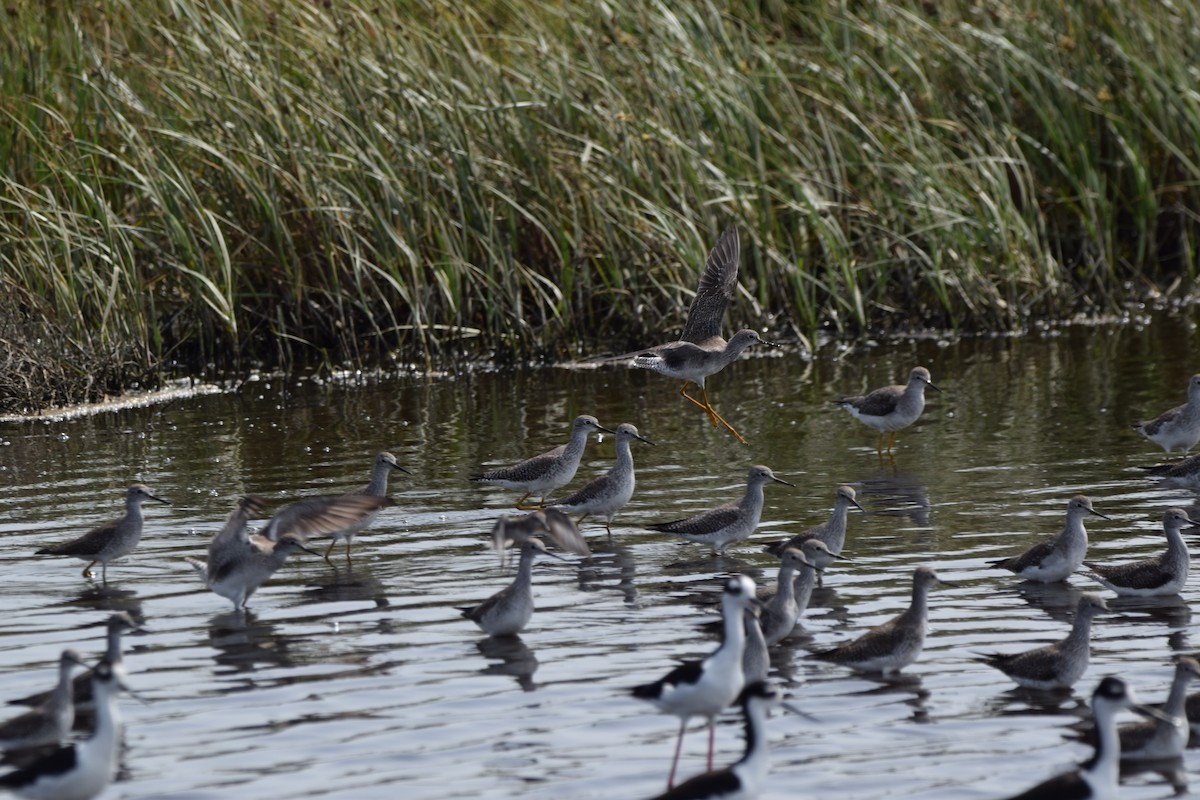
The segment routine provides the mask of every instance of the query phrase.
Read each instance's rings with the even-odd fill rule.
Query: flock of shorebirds
[[[851,486],[837,487],[832,515],[826,522],[763,549],[780,559],[778,581],[766,591],[745,574],[729,576],[722,591],[722,643],[706,659],[681,663],[658,680],[631,688],[632,695],[681,720],[663,799],[757,797],[769,766],[764,725],[768,709],[781,705],[797,712],[768,681],[769,650],[793,632],[825,570],[843,558],[849,510],[861,508]],[[517,515],[501,515],[492,531],[492,545],[501,553],[516,548],[519,562],[511,585],[460,613],[492,637],[518,634],[533,616],[532,565],[537,557],[591,554],[579,527],[587,517],[602,519],[610,537],[613,518],[630,501],[635,487],[633,443],[653,444],[628,422],[608,429],[591,415],[575,418],[567,443],[515,465],[476,474],[470,478],[521,493]],[[120,636],[138,627],[126,614],[115,614],[108,623],[107,653],[85,676],[73,674],[84,662],[74,650],[63,651],[53,691],[15,701],[33,708],[0,725],[0,746],[18,767],[0,778],[0,787],[25,797],[86,800],[104,791],[116,769],[120,726],[116,697],[125,686]],[[260,496],[244,496],[208,545],[206,560],[187,559],[205,586],[241,609],[291,554],[318,537],[329,537],[326,561],[341,540],[349,563],[353,540],[386,507],[389,475],[405,469],[386,451],[374,459],[371,482],[357,492],[303,498],[278,508],[257,531],[250,527],[267,506]],[[1029,789],[1020,798],[1113,797],[1121,761],[1179,757],[1189,737],[1189,713],[1200,724],[1200,696],[1187,696],[1188,683],[1200,677],[1200,662],[1178,658],[1169,698],[1160,710],[1138,705],[1131,689],[1115,676],[1103,679],[1092,694],[1096,752],[1088,764]],[[746,439],[712,407],[704,383],[753,344],[775,346],[750,329],[740,331],[727,341],[721,337],[722,322],[737,281],[740,248],[736,229],[730,228],[711,251],[680,340],[631,354],[632,364],[684,381],[679,393],[743,444]],[[991,563],[1027,581],[1057,584],[1080,572],[1119,595],[1146,597],[1177,594],[1186,582],[1190,558],[1181,531],[1195,524],[1182,509],[1169,509],[1162,520],[1168,549],[1154,558],[1114,566],[1086,560],[1088,515],[1107,519],[1084,495],[1069,499],[1063,531],[1018,555]],[[911,603],[905,611],[853,640],[809,655],[860,672],[893,675],[918,660],[925,641],[929,591],[942,581],[932,567],[920,566],[914,572]],[[1088,667],[1092,619],[1109,609],[1099,594],[1081,595],[1070,633],[1061,641],[1026,652],[978,654],[978,659],[1004,673],[1020,686],[1040,690],[1070,690]],[[696,516],[648,526],[709,547],[716,555],[749,538],[760,522],[766,485],[785,482],[764,465],[750,466],[744,496]],[[891,455],[897,432],[915,422],[924,410],[926,389],[939,390],[926,367],[913,367],[906,383],[832,401],[879,434],[877,451]],[[85,560],[84,577],[98,564],[105,583],[108,563],[131,553],[141,539],[144,502],[166,502],[137,483],[125,492],[125,515],[74,540],[36,552]],[[1134,428],[1166,451],[1188,450],[1200,440],[1200,377],[1189,381],[1188,402]],[[747,741],[744,756],[729,768],[713,770],[714,720],[730,705],[742,709]],[[708,772],[674,784],[686,725],[696,716],[709,721]],[[556,495],[573,480],[591,434],[611,434],[617,458],[610,470],[570,494]],[[1150,470],[1181,485],[1200,486],[1200,455]],[[77,711],[86,707],[95,717],[90,737],[66,745]],[[1133,709],[1148,721],[1118,728],[1115,717],[1123,709]]]

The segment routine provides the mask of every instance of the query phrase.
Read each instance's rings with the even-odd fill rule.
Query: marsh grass
[[[1194,279],[1200,108],[1200,16],[1191,4],[1040,0],[977,2],[660,3],[454,2],[112,0],[99,4],[18,4],[6,10],[0,139],[0,286],[19,319],[43,320],[81,351],[149,368],[157,363],[359,361],[385,354],[427,366],[460,358],[557,357],[647,344],[679,331],[703,256],[722,226],[740,225],[744,252],[736,322],[804,336],[823,328],[849,334],[928,326],[1010,330],[1034,319],[1113,309],[1132,293]]]

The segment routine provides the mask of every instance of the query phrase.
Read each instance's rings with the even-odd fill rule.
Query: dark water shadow
[[[1046,716],[1071,716],[1080,721],[1090,718],[1090,707],[1087,700],[1074,693],[1073,689],[1044,690],[1015,686],[997,694],[986,702],[985,707],[989,716],[995,717]]]
[[[1122,616],[1123,620],[1135,623],[1147,622],[1165,623],[1169,629],[1182,630],[1190,627],[1191,611],[1189,606],[1179,594],[1160,597],[1117,597],[1106,601],[1112,614]]]
[[[514,678],[522,691],[529,692],[536,690],[538,686],[532,679],[539,665],[536,655],[517,634],[509,636],[489,636],[477,642],[476,646],[482,656],[489,661],[495,662],[477,672],[482,675],[504,675]]]
[[[621,544],[593,551],[592,555],[581,562],[577,573],[579,590],[586,593],[614,591],[621,595],[625,604],[632,607],[637,606],[640,599],[640,593],[635,581],[638,574],[637,563],[631,549]]]
[[[1042,583],[1032,581],[1020,580],[1013,586],[1013,591],[1027,604],[1044,612],[1052,619],[1069,624],[1073,622],[1078,601],[1086,591],[1064,582]],[[1086,593],[1092,593],[1089,588]]]
[[[217,651],[212,658],[218,666],[240,673],[254,671],[261,666],[276,667],[294,667],[296,662],[290,651],[296,640],[292,637],[280,634],[276,625],[259,621],[254,612],[247,610],[237,610],[218,615],[210,619],[208,630],[209,644]]]
[[[112,585],[94,584],[83,588],[79,593],[65,601],[66,605],[106,612],[127,612],[139,626],[145,619],[141,600],[136,591]]]
[[[293,604],[297,605],[357,602],[369,603],[374,608],[385,608],[390,605],[387,590],[369,567],[361,564],[348,567],[334,564],[331,570],[322,574],[313,581],[309,582]]]
[[[1120,765],[1120,775],[1122,779],[1148,773],[1156,774],[1162,778],[1164,782],[1172,788],[1174,796],[1187,795],[1189,787],[1187,773],[1182,756],[1166,759],[1156,759],[1132,762],[1122,761]]]
[[[932,503],[930,499],[928,486],[915,476],[885,467],[873,477],[858,480],[857,500],[867,509],[867,515],[881,517],[908,518],[915,527],[931,528]]]

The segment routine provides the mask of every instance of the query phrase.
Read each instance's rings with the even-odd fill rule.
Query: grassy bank
[[[0,329],[10,349],[39,331],[53,331],[100,392],[173,361],[192,366],[246,357],[283,365],[295,359],[362,360],[387,352],[424,364],[458,357],[555,355],[605,336],[610,348],[649,343],[678,328],[704,254],[720,228],[734,221],[742,228],[744,296],[735,310],[740,321],[805,334],[824,327],[848,333],[910,327],[1013,328],[1029,319],[1108,309],[1149,286],[1189,286],[1196,270],[1200,105],[1194,54],[1200,51],[1200,16],[1190,4],[1043,1],[663,3],[457,2],[110,0],[9,6],[0,38],[10,56],[0,68],[0,315],[30,321]],[[29,403],[0,385],[0,408]]]

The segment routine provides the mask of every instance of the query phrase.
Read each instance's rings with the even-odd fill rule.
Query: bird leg
[[[346,551],[345,555],[348,568],[352,566],[352,560],[351,551],[352,539],[347,537],[346,542]]]
[[[673,788],[673,783],[680,754],[687,719],[685,717],[681,722],[677,738],[677,742],[671,767],[668,778],[668,791]]]
[[[711,717],[709,720],[709,742],[707,760],[707,769],[710,773],[713,768],[713,761],[715,738],[715,720]]]
[[[891,431],[890,433],[887,451],[890,454],[893,450],[894,445],[896,440],[896,431]]]
[[[91,566],[92,568],[97,561],[92,561],[83,569],[82,576],[86,578],[90,578],[93,576],[91,570]]]
[[[708,399],[706,389],[701,387],[703,402],[694,398],[685,391],[690,382],[685,382],[680,391],[680,395],[707,413],[714,427],[722,425],[742,444],[747,444],[746,440],[726,421],[715,411]]]
[[[324,559],[332,566],[332,562],[330,559],[330,555],[336,544],[337,539],[333,538],[324,554]]]
[[[529,511],[540,510],[544,509],[544,498],[542,498],[543,502],[536,505],[527,505],[525,501],[529,498],[530,493],[528,491],[516,504],[516,510]]]

